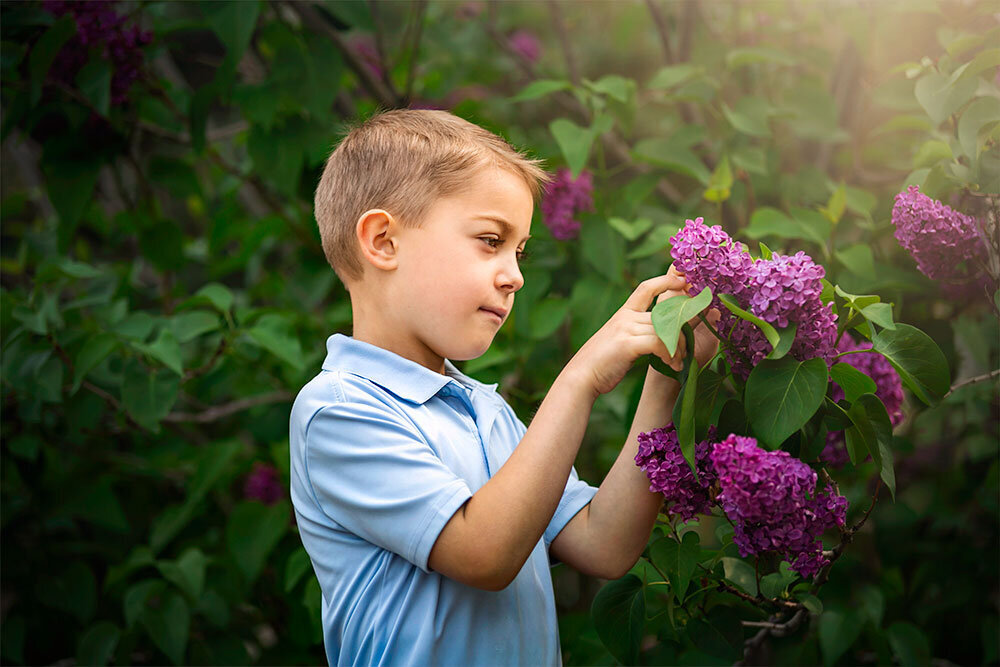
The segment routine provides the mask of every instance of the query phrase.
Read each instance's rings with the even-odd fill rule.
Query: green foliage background
[[[459,366],[483,382],[494,382],[526,422],[571,354],[618,308],[639,280],[667,271],[670,237],[686,218],[703,216],[754,248],[759,239],[776,251],[805,251],[825,266],[829,280],[856,294],[875,294],[935,340],[949,362],[952,384],[995,370],[1000,360],[995,296],[948,299],[897,244],[889,219],[894,195],[909,183],[969,214],[996,221],[1000,174],[1000,39],[995,2],[456,2],[126,2],[116,10],[154,34],[127,103],[110,103],[110,70],[98,47],[71,84],[51,68],[74,28],[33,1],[0,6],[3,152],[0,312],[2,332],[2,660],[7,663],[158,664],[321,663],[320,591],[298,538],[288,500],[269,505],[244,498],[243,484],[254,463],[267,462],[288,475],[287,419],[292,396],[318,369],[327,335],[350,331],[350,303],[323,257],[312,213],[312,194],[324,161],[346,123],[379,109],[413,104],[448,108],[558,166],[595,173],[595,205],[574,242],[555,241],[536,215],[524,289],[489,353]],[[929,409],[909,394],[906,419],[892,437],[898,484],[894,503],[885,493],[816,596],[796,597],[810,609],[809,622],[754,647],[753,659],[777,664],[996,663],[998,659],[998,399],[995,380],[962,386]],[[679,528],[668,584],[653,585],[649,563],[666,562],[650,552],[629,576],[607,586],[558,565],[553,571],[566,664],[731,664],[759,629],[740,624],[760,612],[753,604],[713,588],[675,596],[679,577],[694,590],[693,563],[711,561],[729,584],[750,589],[725,530],[710,519]],[[624,444],[645,371],[640,363],[618,388],[597,401],[576,468],[597,485]],[[858,519],[877,492],[870,462],[831,471]],[[513,30],[531,31],[543,46],[537,63],[510,46]],[[793,599],[796,584],[775,566],[769,597]]]

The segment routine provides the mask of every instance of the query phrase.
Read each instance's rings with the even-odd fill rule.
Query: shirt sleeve
[[[429,554],[439,534],[450,518],[472,495],[468,485],[444,464],[412,424],[379,401],[352,400],[323,407],[315,414],[307,427],[305,438],[306,475],[319,507],[340,526],[371,543],[400,555],[427,573]]]

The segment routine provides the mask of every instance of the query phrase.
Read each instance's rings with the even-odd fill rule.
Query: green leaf
[[[611,227],[598,219],[588,217],[583,220],[579,241],[582,255],[595,270],[606,277],[611,283],[621,283],[624,270],[625,241]]]
[[[35,599],[44,605],[70,613],[81,623],[85,623],[93,617],[97,604],[97,586],[95,577],[90,567],[82,561],[74,561],[57,575],[42,575],[37,581],[35,587]]]
[[[897,327],[893,320],[892,313],[892,305],[885,303],[874,303],[861,308],[860,312],[865,318],[865,319],[886,329],[894,330]]]
[[[142,346],[145,351],[180,376],[183,376],[183,366],[180,346],[171,329],[167,328],[163,328],[154,342],[148,346]]]
[[[643,139],[633,147],[633,156],[637,161],[649,163],[679,173],[690,176],[706,187],[710,183],[711,175],[701,159],[687,147],[677,145],[669,139],[654,139]]]
[[[647,218],[639,218],[633,222],[629,222],[622,218],[616,217],[611,217],[608,221],[609,225],[629,241],[634,241],[651,228],[654,222]]]
[[[56,56],[63,46],[76,32],[76,23],[72,14],[66,14],[52,24],[42,35],[31,50],[29,60],[30,92],[30,104],[33,108],[40,101],[43,82]]]
[[[194,601],[198,601],[201,597],[203,588],[208,560],[202,551],[196,547],[190,547],[175,561],[157,561],[157,566],[164,578],[176,585]]]
[[[563,80],[553,80],[541,79],[532,82],[509,100],[512,102],[519,102],[537,99],[557,91],[572,89],[572,85],[569,81]]]
[[[98,333],[88,339],[74,359],[74,378],[71,393],[75,394],[87,374],[110,354],[118,345],[117,339],[113,335],[106,333]]]
[[[159,421],[171,411],[179,390],[180,379],[176,374],[163,370],[150,370],[136,359],[130,359],[125,365],[121,393],[122,404],[131,417],[139,424],[155,433],[159,431]]]
[[[195,293],[195,297],[204,297],[217,309],[224,315],[228,315],[232,307],[233,301],[233,295],[229,288],[223,285],[216,283],[209,283],[204,286]]]
[[[126,516],[123,511],[119,500],[113,489],[112,477],[103,475],[80,489],[69,492],[65,504],[60,508],[71,516],[81,518],[113,531],[121,533],[127,533],[130,527]]]
[[[777,598],[782,595],[787,587],[798,578],[798,574],[791,570],[787,561],[782,561],[779,565],[779,571],[767,575],[761,578],[760,587],[761,592],[764,596],[772,599]]]
[[[705,439],[715,413],[715,409],[719,396],[724,394],[724,377],[708,368],[700,370],[698,375],[697,388],[694,408],[695,430],[695,441],[700,442]],[[683,404],[683,396],[678,396],[678,400]],[[682,386],[681,393],[686,390]]]
[[[772,250],[766,245],[762,242],[759,242],[760,254],[761,258],[765,260],[769,260],[772,258],[773,254]]]
[[[196,471],[188,486],[187,497],[182,505],[169,507],[159,515],[153,524],[150,539],[150,549],[154,555],[163,549],[189,521],[194,511],[202,502],[209,491],[220,479],[242,447],[238,441],[227,441],[207,446],[196,463]]]
[[[591,614],[596,631],[607,650],[622,664],[636,664],[645,623],[645,605],[642,582],[635,575],[629,574],[622,578],[608,583],[597,592],[591,607]]]
[[[122,599],[123,603],[124,615],[126,622],[126,629],[131,629],[142,615],[148,598],[161,596],[168,589],[165,581],[158,579],[147,579],[133,585],[127,589]]]
[[[151,333],[157,321],[147,312],[143,311],[132,313],[113,325],[113,331],[123,337],[140,341],[144,341]]]
[[[76,84],[82,94],[94,107],[101,115],[107,117],[110,110],[111,94],[112,67],[110,62],[99,56],[90,60],[79,72],[76,77]]]
[[[831,377],[844,392],[846,399],[849,403],[854,403],[860,395],[867,393],[874,394],[877,388],[876,384],[871,377],[845,362],[838,362],[831,367],[830,372]]]
[[[570,310],[570,300],[560,297],[549,297],[544,300],[532,306],[529,317],[530,323],[530,337],[534,340],[542,340],[552,335],[565,320]]]
[[[825,243],[825,239],[820,239],[818,234],[808,226],[789,217],[781,211],[770,207],[761,207],[756,209],[751,216],[750,223],[744,232],[747,236],[756,240],[770,236],[786,239],[802,239],[815,241],[819,243]]]
[[[60,218],[61,230],[72,230],[86,209],[94,195],[101,163],[96,156],[60,155],[52,155],[46,146],[41,163],[49,196]]]
[[[755,137],[771,137],[769,118],[775,110],[766,100],[753,96],[747,96],[737,100],[732,110],[723,102],[722,107],[723,113],[729,123],[740,133]]]
[[[646,88],[651,90],[670,89],[688,80],[700,71],[698,68],[689,64],[680,64],[661,68],[649,81],[646,85]]]
[[[77,645],[76,658],[76,664],[100,666],[107,665],[112,658],[121,636],[121,631],[119,627],[108,621],[100,621],[86,630],[80,638]]]
[[[855,642],[859,636],[864,623],[859,614],[851,612],[830,611],[823,612],[819,620],[819,637],[821,650],[826,667],[833,665]]]
[[[796,59],[786,52],[770,47],[748,47],[733,49],[726,54],[726,64],[729,69],[734,69],[752,64],[767,63],[790,66],[796,64]]]
[[[832,194],[826,206],[819,210],[832,224],[836,225],[842,217],[846,209],[846,190],[844,184],[841,184]]]
[[[247,583],[251,584],[255,581],[269,554],[289,529],[290,506],[288,502],[282,501],[269,506],[256,502],[242,502],[231,512],[226,525],[226,543]]]
[[[759,328],[773,348],[777,347],[780,341],[780,336],[775,328],[771,325],[748,311],[742,309],[731,295],[719,294],[718,297],[721,303],[731,312],[738,317],[753,324]]]
[[[828,381],[828,370],[822,358],[815,358],[802,362],[786,357],[778,360],[764,360],[752,370],[746,384],[745,395],[746,410],[754,433],[771,449],[775,449],[787,438],[805,424],[822,404]]]
[[[707,188],[703,194],[703,198],[707,201],[712,202],[719,202],[726,201],[730,195],[733,182],[733,177],[728,156],[724,154],[712,174]]]
[[[202,310],[195,310],[177,314],[170,319],[169,325],[177,341],[182,344],[194,339],[206,333],[217,330],[220,326],[219,317],[213,312]]]
[[[914,88],[914,95],[929,116],[936,127],[968,101],[974,93],[978,84],[974,78],[968,78],[953,82],[945,75],[932,71],[922,76],[917,82]]]
[[[861,608],[868,617],[876,630],[880,629],[885,610],[885,596],[881,590],[875,586],[870,585],[863,588],[859,593],[861,600]]]
[[[703,311],[710,305],[712,298],[710,287],[706,287],[696,296],[678,295],[657,303],[653,308],[651,316],[654,329],[665,345],[670,355],[675,355],[682,326]]]
[[[819,598],[809,593],[800,593],[795,594],[796,599],[803,604],[808,611],[812,614],[818,615],[823,613],[823,605]]]
[[[725,557],[721,559],[725,574],[725,578],[752,596],[756,596],[758,592],[755,573],[753,567],[741,559],[730,557]]]
[[[254,0],[249,2],[224,2],[204,1],[199,3],[199,7],[206,20],[226,48],[226,56],[222,68],[235,67],[242,57],[249,43],[255,27],[260,9],[260,3]]]
[[[930,406],[937,404],[949,389],[950,375],[947,359],[932,339],[919,329],[907,324],[897,324],[894,330],[882,330],[872,340],[874,351],[882,353],[900,375],[902,381],[921,401]]]
[[[686,627],[688,636],[698,649],[711,656],[722,659],[729,663],[739,660],[743,653],[744,634],[739,613],[732,607],[719,605],[712,608],[705,619],[695,618],[689,621]],[[697,664],[703,664],[700,660]]]
[[[153,641],[171,660],[176,665],[186,664],[184,658],[187,645],[190,626],[190,610],[184,599],[174,591],[167,591],[153,604],[147,599],[140,617],[140,621]]]
[[[736,399],[728,399],[724,405],[720,413],[717,428],[718,438],[723,439],[731,434],[743,435],[748,433],[748,422],[742,402]]]
[[[671,537],[664,537],[653,543],[650,547],[650,559],[656,567],[667,575],[674,593],[678,602],[683,602],[688,588],[697,566],[701,552],[698,534],[692,530],[683,535],[680,544]]]
[[[636,84],[634,80],[618,75],[605,75],[595,82],[584,80],[584,84],[593,91],[607,96],[620,102],[627,103]]]
[[[994,97],[984,97],[974,100],[962,114],[958,124],[958,135],[959,143],[965,155],[974,161],[978,159],[984,143],[979,138],[982,129],[1000,121],[1000,100]]]
[[[697,397],[698,373],[699,369],[697,360],[690,354],[688,355],[689,363],[684,386],[687,390],[681,400],[680,421],[675,424],[681,451],[697,480],[698,474],[695,458],[695,448],[696,444],[695,437],[696,428],[695,419],[695,401]],[[688,335],[688,342],[690,346],[692,337]]]
[[[559,118],[550,123],[549,128],[567,163],[575,180],[586,164],[595,136],[589,128],[584,128],[565,118]]]
[[[901,621],[892,624],[888,629],[887,636],[893,654],[903,667],[925,667],[931,664],[931,655],[929,643],[924,633],[916,626],[909,622]]]
[[[301,369],[304,365],[301,343],[295,333],[289,316],[270,313],[261,317],[253,327],[247,332],[251,339],[261,347],[287,362],[297,369]]]
[[[300,547],[290,555],[286,563],[284,581],[284,593],[290,593],[298,582],[311,568],[311,562],[307,552]]]
[[[874,281],[875,277],[875,269],[873,253],[869,244],[856,244],[835,251],[834,256],[852,272],[870,281]]]
[[[870,454],[878,467],[881,468],[880,453],[878,446],[878,441],[891,441],[892,434],[890,421],[886,410],[880,399],[873,394],[863,394],[853,403],[848,411],[854,425],[846,430],[845,434],[848,450],[853,464],[861,463],[865,454]]]
[[[921,145],[914,157],[913,164],[913,169],[918,169],[924,167],[932,167],[942,161],[952,160],[953,156],[951,149],[948,143],[938,140],[928,140]]]
[[[781,359],[789,352],[794,342],[797,331],[797,324],[793,322],[788,326],[778,330],[779,342],[777,346],[773,347],[771,351],[766,358],[771,359]]]

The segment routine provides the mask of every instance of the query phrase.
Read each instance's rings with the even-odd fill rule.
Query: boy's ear
[[[397,254],[397,243],[396,234],[399,228],[398,223],[390,213],[381,209],[372,209],[365,212],[359,217],[356,227],[356,235],[363,257],[376,268],[384,270],[393,270],[398,266]]]

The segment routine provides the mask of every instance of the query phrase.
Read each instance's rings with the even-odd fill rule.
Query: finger
[[[638,285],[634,291],[628,298],[622,308],[640,312],[648,310],[650,305],[655,297],[671,287],[675,282],[676,278],[666,275],[661,275],[645,280]]]

